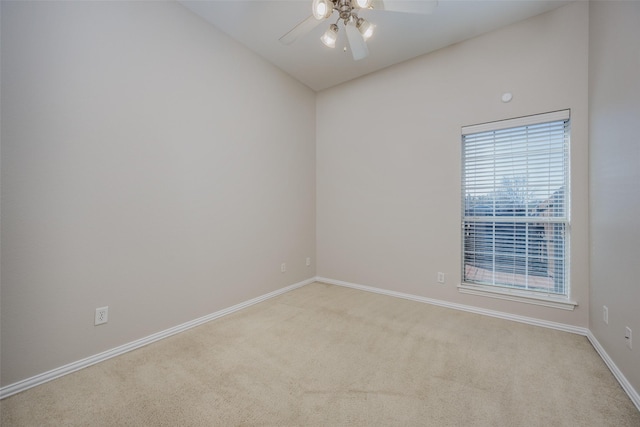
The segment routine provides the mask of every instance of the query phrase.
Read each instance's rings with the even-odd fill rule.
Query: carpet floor
[[[640,414],[586,338],[582,336],[337,286],[314,283],[171,337],[4,399],[0,404],[1,426],[617,426],[640,426]]]

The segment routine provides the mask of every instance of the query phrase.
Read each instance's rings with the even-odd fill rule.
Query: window
[[[479,289],[503,294],[524,295],[540,298],[568,297],[569,201],[569,162],[570,112],[566,110],[557,112],[466,127],[462,129],[463,158],[462,183],[463,210],[462,215],[463,260],[461,289]]]

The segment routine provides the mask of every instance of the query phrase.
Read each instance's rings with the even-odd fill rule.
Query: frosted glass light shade
[[[318,20],[323,20],[327,18],[332,14],[333,10],[333,3],[329,0],[314,0],[312,4],[312,12],[314,17]]]
[[[335,46],[337,38],[338,28],[336,24],[332,24],[323,35],[321,38],[322,43],[326,45],[327,47],[331,48],[335,48]]]
[[[363,9],[365,8],[369,8],[371,4],[371,0],[353,0],[353,3],[354,7]]]
[[[359,18],[356,25],[357,28],[365,40],[368,40],[373,34],[375,27],[374,25],[362,18]]]

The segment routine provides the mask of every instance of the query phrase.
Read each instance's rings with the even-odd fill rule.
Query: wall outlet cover
[[[95,320],[94,325],[98,325],[102,324],[107,323],[108,319],[108,306],[97,308],[96,307],[95,314]]]

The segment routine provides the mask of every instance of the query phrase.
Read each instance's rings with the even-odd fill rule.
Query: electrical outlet
[[[311,259],[312,258],[308,257],[306,259],[306,266],[310,266],[311,264]]]
[[[96,308],[95,313],[95,325],[99,325],[102,324],[107,323],[108,319],[108,306],[104,306],[106,307]]]
[[[282,263],[281,266],[281,272],[284,273],[286,272],[286,263]]]
[[[631,328],[627,327],[625,329],[625,336],[626,344],[629,349],[632,349],[632,332]]]
[[[605,324],[608,324],[608,308],[607,306],[603,306],[603,320]]]
[[[437,282],[440,283],[445,283],[445,273],[441,272],[438,272],[437,275]]]

